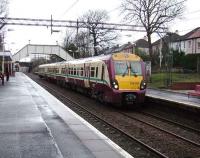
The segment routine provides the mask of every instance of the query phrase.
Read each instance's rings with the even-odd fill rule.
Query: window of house
[[[200,42],[198,42],[198,49],[200,49]]]
[[[188,46],[190,49],[191,45],[191,41],[188,42]]]
[[[176,50],[180,49],[179,48],[178,43],[176,46]]]

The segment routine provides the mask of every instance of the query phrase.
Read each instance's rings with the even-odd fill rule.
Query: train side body
[[[92,96],[101,101],[107,102],[119,105],[140,103],[144,102],[145,92],[146,87],[145,76],[144,64],[140,57],[133,54],[121,53],[117,53],[104,56],[100,56],[94,57],[75,60],[66,62],[50,64],[40,65],[39,68],[38,75],[45,78],[51,80],[55,80],[59,84],[63,85],[63,86],[67,85],[72,88],[82,92],[87,93]]]

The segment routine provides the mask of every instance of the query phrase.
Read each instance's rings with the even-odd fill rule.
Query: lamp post
[[[4,43],[4,33],[2,36],[2,52],[3,50],[2,59],[2,73],[4,76],[4,50],[5,52]]]

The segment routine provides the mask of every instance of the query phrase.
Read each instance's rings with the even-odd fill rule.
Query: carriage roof
[[[60,66],[64,65],[63,66],[67,64],[72,64],[72,65],[88,63],[94,62],[98,62],[107,61],[111,59],[116,60],[126,60],[141,61],[142,59],[138,56],[134,54],[126,53],[113,53],[115,54],[103,55],[93,57],[77,59],[74,60],[61,62],[49,64],[44,64],[39,66],[40,68],[45,67],[52,67],[60,65]]]

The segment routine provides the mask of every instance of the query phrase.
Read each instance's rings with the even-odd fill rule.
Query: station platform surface
[[[10,77],[10,79],[4,86],[0,86],[0,157],[5,158],[66,158],[95,158],[93,157],[102,158],[119,158],[124,157],[129,158],[133,157],[101,133],[91,125],[68,108],[40,86],[25,75],[25,74],[18,72],[14,77]]]
[[[191,107],[198,109],[200,109],[200,98],[191,96],[188,96],[188,92],[190,91],[181,90],[177,91],[171,90],[166,90],[154,89],[148,88],[146,92],[146,96],[157,99],[165,100],[173,102],[182,104],[186,106]]]

